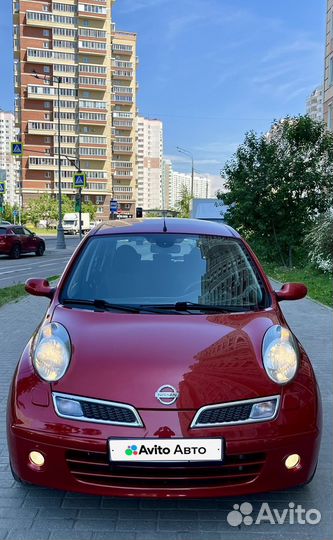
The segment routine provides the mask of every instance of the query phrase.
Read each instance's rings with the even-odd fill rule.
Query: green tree
[[[82,212],[84,212],[89,213],[90,217],[90,220],[94,222],[97,210],[97,206],[90,201],[88,202],[83,202],[82,205]]]
[[[45,220],[47,223],[53,220],[56,220],[58,216],[58,205],[56,199],[47,194],[44,194],[39,197],[35,199],[31,199],[28,203],[25,212],[27,221],[37,227],[40,220]]]
[[[227,193],[218,193],[218,197],[223,199],[225,203],[231,205],[226,217],[227,221],[248,238],[260,255],[272,260],[279,260],[285,265],[293,266],[293,254],[301,258],[304,237],[311,228],[315,216],[327,210],[332,203],[333,147],[333,135],[325,131],[324,124],[311,120],[307,115],[284,119],[273,123],[269,134],[257,136],[253,131],[246,134],[244,142],[233,157],[225,166],[221,173],[226,179]]]
[[[176,206],[176,209],[179,213],[179,217],[184,218],[189,218],[190,216],[190,205],[192,198],[189,190],[184,183],[181,188],[181,197]]]
[[[305,243],[308,247],[308,252],[310,261],[313,265],[321,270],[332,273],[333,269],[333,214],[332,210],[329,210],[325,213],[317,216],[310,231],[305,238]]]

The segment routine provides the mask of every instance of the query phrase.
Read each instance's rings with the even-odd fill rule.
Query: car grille
[[[86,401],[80,401],[82,409],[86,418],[98,420],[103,420],[112,422],[127,423],[136,423],[136,417],[133,411],[129,409],[120,406],[108,405]]]
[[[232,406],[228,407],[209,409],[202,411],[198,417],[196,423],[201,424],[206,424],[225,423],[243,421],[249,419],[250,414],[252,409],[253,403],[245,404]]]
[[[67,452],[66,458],[69,469],[76,480],[92,485],[97,485],[111,487],[152,488],[158,489],[179,488],[199,488],[237,485],[253,481],[259,474],[267,456],[263,453],[258,453],[235,455],[226,455],[223,462],[195,463],[178,464],[172,463],[133,463],[121,462],[113,463],[109,461],[106,453],[89,452],[73,450]]]
[[[136,409],[130,405],[108,401],[101,400],[73,395],[53,392],[53,400],[56,412],[60,417],[81,421],[101,423],[138,427],[142,427],[142,421]],[[80,403],[83,415],[79,416],[72,416],[68,410],[64,411],[61,407],[61,400],[72,401]]]
[[[242,423],[245,423],[271,420],[276,417],[280,397],[278,395],[269,397],[246,400],[230,403],[221,404],[217,405],[205,406],[197,411],[191,424],[191,428],[197,428]],[[251,418],[251,412],[254,405],[264,401],[271,401],[275,402],[275,407],[270,416],[259,418]]]

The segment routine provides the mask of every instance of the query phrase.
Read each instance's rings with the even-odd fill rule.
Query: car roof
[[[146,219],[127,219],[115,220],[104,222],[99,225],[92,231],[91,235],[130,234],[157,233],[169,232],[167,233],[212,235],[241,238],[239,233],[229,226],[223,223],[212,222],[206,220],[192,219],[166,218],[165,220],[167,231],[163,231],[164,222],[163,218]]]

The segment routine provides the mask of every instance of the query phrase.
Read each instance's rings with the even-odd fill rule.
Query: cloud
[[[307,52],[316,52],[319,50],[323,50],[323,45],[321,42],[308,39],[304,37],[301,37],[298,39],[285,44],[274,47],[265,54],[262,59],[262,62],[268,62],[289,55]]]
[[[128,14],[147,9],[152,9],[168,2],[170,0],[121,0],[117,6],[118,11],[124,14]]]

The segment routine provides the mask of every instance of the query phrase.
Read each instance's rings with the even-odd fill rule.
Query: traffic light
[[[136,210],[136,218],[142,218],[143,216],[143,208],[141,207],[137,207]]]
[[[80,212],[81,210],[81,196],[78,192],[75,196],[75,212]]]

